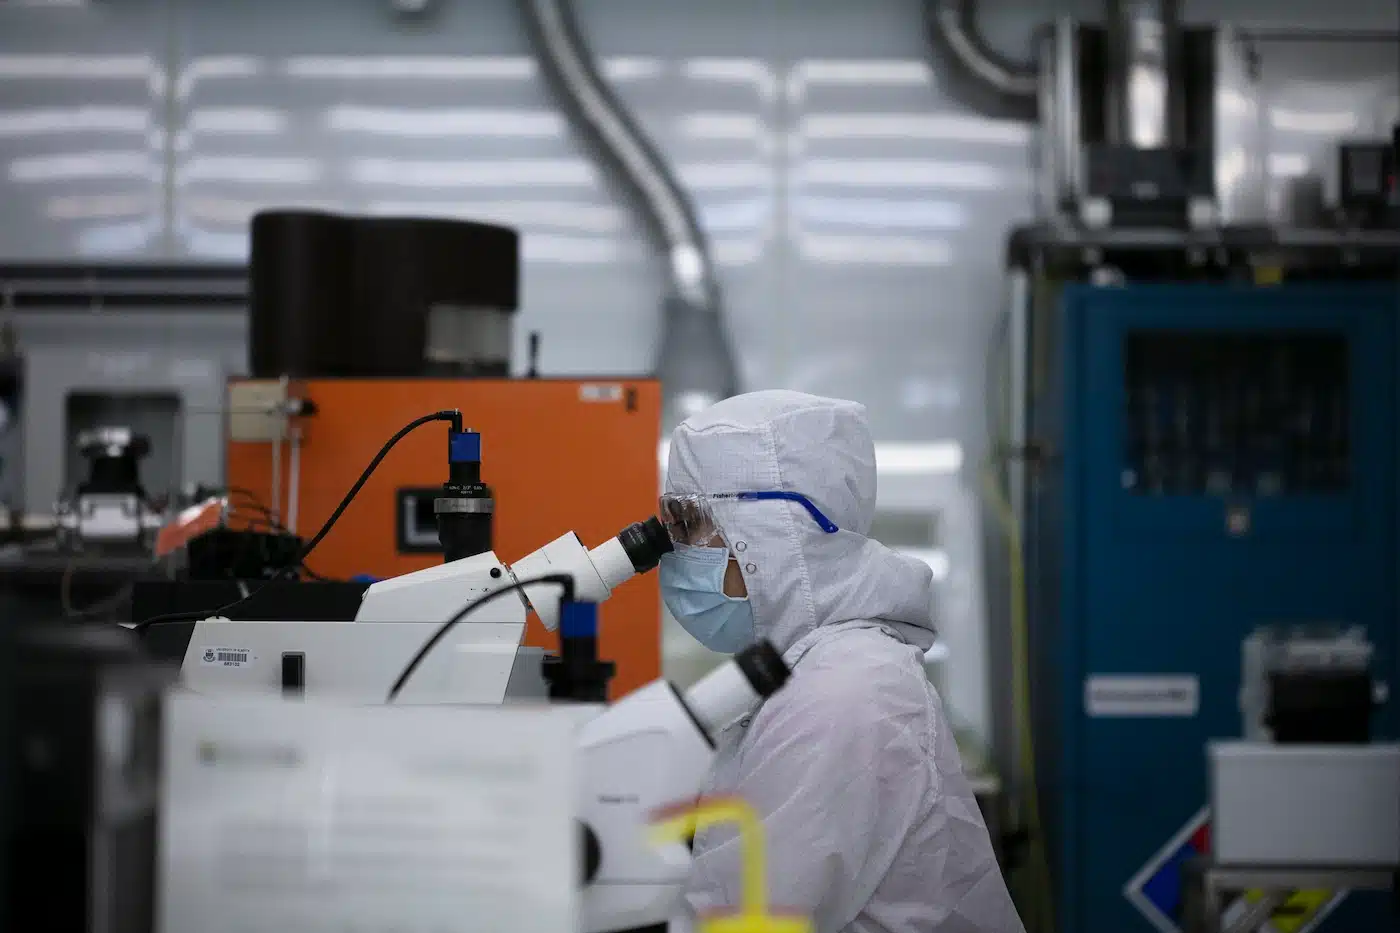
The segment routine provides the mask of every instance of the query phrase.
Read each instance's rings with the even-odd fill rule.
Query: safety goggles
[[[675,544],[698,546],[711,545],[722,538],[721,528],[715,518],[712,502],[725,500],[752,501],[779,501],[792,502],[802,506],[824,533],[835,533],[840,529],[809,498],[800,493],[784,491],[751,491],[729,493],[690,495],[663,495],[660,500],[659,517]]]

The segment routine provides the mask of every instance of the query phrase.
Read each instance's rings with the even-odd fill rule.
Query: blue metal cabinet
[[[1396,288],[1348,284],[1265,288],[1234,286],[1070,287],[1062,295],[1052,375],[1031,411],[1037,434],[1049,437],[1058,464],[1032,490],[1028,554],[1040,750],[1057,877],[1061,933],[1149,933],[1173,928],[1170,865],[1151,880],[1138,875],[1175,838],[1186,839],[1207,798],[1204,747],[1208,739],[1239,735],[1240,642],[1260,623],[1345,623],[1365,626],[1378,649],[1379,675],[1394,679],[1396,663],[1396,426]],[[1296,347],[1339,346],[1341,390],[1327,404],[1344,437],[1306,464],[1293,449],[1260,444],[1228,454],[1227,486],[1199,484],[1220,452],[1179,456],[1181,482],[1163,482],[1159,456],[1153,482],[1145,478],[1143,436],[1173,430],[1174,414],[1153,421],[1173,387],[1151,388],[1153,371],[1134,373],[1136,346],[1164,345],[1180,335],[1225,349],[1287,339]],[[1144,684],[1190,683],[1197,694],[1179,704],[1115,714],[1111,704],[1090,715],[1089,686],[1104,677],[1143,678]],[[1256,410],[1259,378],[1224,373],[1229,364],[1207,355],[1163,372],[1188,373],[1200,386],[1243,385],[1230,411]],[[1363,930],[1357,894],[1325,921],[1323,931]],[[1284,413],[1288,425],[1325,406],[1305,394]],[[1208,404],[1195,397],[1186,434],[1202,437]],[[1396,735],[1394,709],[1379,713],[1378,735]],[[1287,392],[1313,384],[1297,376],[1280,379]]]

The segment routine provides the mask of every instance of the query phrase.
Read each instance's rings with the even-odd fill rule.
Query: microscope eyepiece
[[[761,697],[765,698],[773,694],[785,684],[790,677],[791,671],[776,648],[768,640],[760,640],[737,654],[734,660],[755,692]]]
[[[639,574],[644,573],[656,567],[661,556],[672,551],[673,547],[669,534],[658,518],[653,516],[642,522],[635,522],[625,528],[617,535],[617,539],[622,546],[635,572]]]
[[[772,644],[765,640],[756,642],[734,656],[731,661],[720,665],[691,687],[681,698],[682,704],[712,745],[722,729],[780,689],[790,677],[790,669]]]

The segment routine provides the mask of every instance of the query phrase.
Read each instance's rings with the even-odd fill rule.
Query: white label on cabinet
[[[600,384],[588,383],[580,386],[579,390],[580,400],[587,402],[620,402],[623,398],[623,386],[615,384]]]
[[[1088,716],[1097,718],[1112,717],[1135,718],[1175,717],[1195,717],[1199,710],[1199,679],[1194,675],[1093,675],[1085,680],[1085,711]]]

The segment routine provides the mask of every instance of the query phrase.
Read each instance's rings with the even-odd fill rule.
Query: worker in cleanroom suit
[[[875,511],[877,469],[864,406],[787,391],[762,391],[730,398],[687,420],[673,432],[661,513],[677,543],[658,568],[663,597],[674,618],[713,651],[732,653],[761,637],[773,642],[795,673],[785,688],[723,732],[710,794],[738,794],[756,809],[765,824],[770,905],[811,917],[818,933],[1023,933],[937,694],[926,679],[922,657],[933,641],[931,568],[867,538]],[[716,827],[698,837],[687,899],[698,913],[737,908],[740,896],[740,852],[735,832]]]

